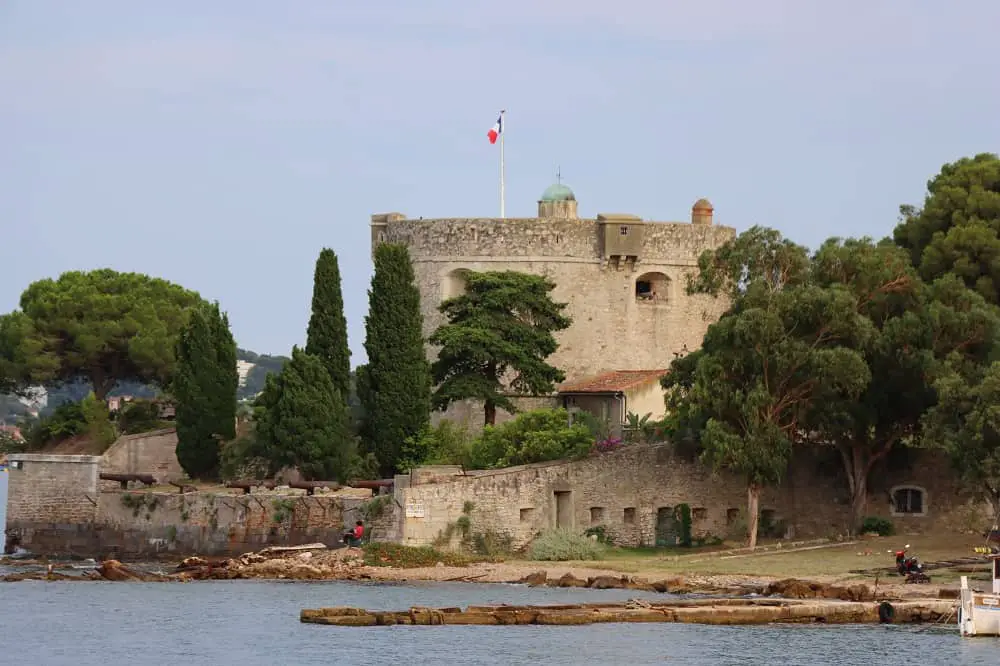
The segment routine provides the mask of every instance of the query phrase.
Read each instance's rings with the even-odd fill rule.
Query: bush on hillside
[[[603,559],[607,549],[604,545],[589,537],[567,529],[557,528],[541,533],[532,543],[528,551],[529,559],[544,561],[574,561],[597,560]]]

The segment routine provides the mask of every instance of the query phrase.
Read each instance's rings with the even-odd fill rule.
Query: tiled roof
[[[594,377],[567,383],[559,387],[558,392],[563,393],[610,393],[623,392],[662,378],[669,372],[665,369],[657,369],[655,370],[619,370],[607,372]]]

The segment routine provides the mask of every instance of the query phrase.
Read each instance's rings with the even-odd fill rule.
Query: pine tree
[[[328,372],[320,359],[295,347],[290,360],[279,374],[268,375],[265,387],[257,401],[255,454],[267,462],[271,475],[285,467],[296,467],[306,479],[346,481],[354,450],[354,441],[349,429],[350,417],[344,400],[334,388]]]
[[[338,259],[332,249],[324,248],[320,253],[315,266],[311,316],[308,326],[305,351],[321,360],[329,372],[335,390],[346,400],[350,390],[350,353],[348,345],[347,324],[345,316]]]
[[[358,371],[358,391],[365,413],[363,437],[370,451],[377,456],[382,474],[388,476],[398,472],[402,445],[408,438],[417,437],[429,423],[431,382],[429,364],[426,359],[422,335],[422,316],[420,310],[420,297],[408,251],[404,245],[382,244],[377,247],[374,254],[375,270],[369,293],[369,312],[366,318],[366,334],[365,347],[369,362]]]
[[[194,309],[181,334],[177,346],[177,371],[171,388],[176,404],[176,416],[178,440],[177,451],[178,460],[187,474],[194,478],[214,478],[218,472],[220,442],[235,437],[236,397],[238,378],[236,367],[236,345],[229,328],[228,319],[215,304]]]

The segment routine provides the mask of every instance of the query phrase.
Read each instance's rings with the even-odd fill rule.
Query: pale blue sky
[[[699,196],[714,201],[717,221],[740,229],[767,224],[812,247],[830,235],[890,234],[900,203],[921,203],[926,182],[946,160],[1000,148],[1000,3],[993,0],[517,0],[250,1],[6,0],[0,8],[0,310],[11,310],[29,282],[68,270],[107,267],[155,274],[197,290],[228,310],[239,345],[261,352],[284,353],[305,339],[314,259],[324,245],[340,255],[354,364],[363,361],[363,323],[370,277],[369,214],[397,210],[412,216],[496,216],[498,153],[485,137],[500,108],[507,108],[507,215],[532,216],[558,165],[580,201],[581,215],[623,211],[652,219],[685,220]]]

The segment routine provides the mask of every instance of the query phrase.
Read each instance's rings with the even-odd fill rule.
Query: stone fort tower
[[[702,251],[716,248],[736,236],[733,228],[713,225],[713,206],[703,198],[693,205],[690,222],[652,222],[629,214],[603,213],[590,220],[578,218],[576,196],[565,184],[557,183],[546,189],[538,203],[538,218],[479,218],[411,219],[400,213],[375,214],[371,218],[372,248],[385,241],[408,246],[420,292],[425,338],[445,321],[438,308],[443,300],[463,293],[466,273],[509,270],[545,275],[556,284],[552,298],[568,304],[565,313],[573,320],[569,329],[557,334],[559,348],[548,361],[565,372],[567,384],[608,371],[666,369],[678,351],[698,349],[709,324],[720,316],[726,304],[706,296],[690,296],[685,293],[686,276],[697,270],[697,260]],[[474,405],[452,406],[446,417],[481,425],[482,411]]]

